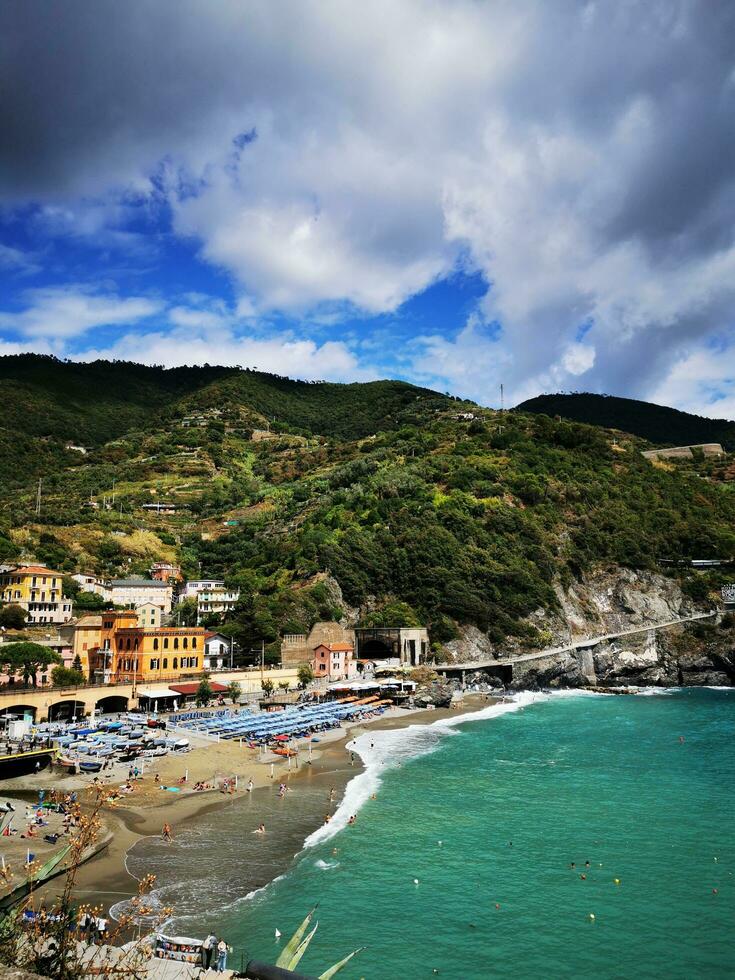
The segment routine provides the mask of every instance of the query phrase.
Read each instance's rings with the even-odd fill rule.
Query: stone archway
[[[20,704],[5,707],[0,709],[0,716],[13,715],[21,718],[26,714],[30,714],[35,722],[36,717],[37,707],[32,705]]]
[[[118,713],[128,711],[129,698],[119,695],[109,695],[97,700],[95,705],[96,713],[101,714]]]
[[[65,699],[49,705],[48,712],[48,721],[70,721],[74,719],[82,719],[87,711],[85,702],[72,699]]]

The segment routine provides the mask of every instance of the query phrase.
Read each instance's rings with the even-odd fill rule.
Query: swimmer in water
[[[265,825],[262,822],[259,826],[253,833],[262,834],[264,834],[266,831]]]

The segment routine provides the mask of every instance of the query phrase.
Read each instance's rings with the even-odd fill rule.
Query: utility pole
[[[36,516],[40,516],[41,512],[42,488],[42,481],[43,480],[39,479],[37,491],[35,511]]]
[[[116,482],[115,478],[113,478],[112,487],[112,492],[111,503],[114,508],[115,498],[115,486]]]
[[[500,406],[501,414],[504,410],[504,386],[502,382],[500,385]]]
[[[261,684],[264,680],[264,639],[261,642]]]

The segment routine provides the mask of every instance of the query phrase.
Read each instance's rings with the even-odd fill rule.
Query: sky
[[[120,358],[167,366],[208,363],[245,366],[311,380],[359,381],[392,376],[496,406],[502,382],[508,405],[548,391],[594,391],[640,398],[715,417],[735,418],[735,4],[728,0],[539,0],[216,0],[66,0],[3,0],[0,11],[0,355],[32,350],[75,359]]]

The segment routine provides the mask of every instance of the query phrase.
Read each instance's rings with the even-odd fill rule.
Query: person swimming
[[[267,831],[266,830],[264,823],[261,823],[258,827],[253,833],[263,834]]]

